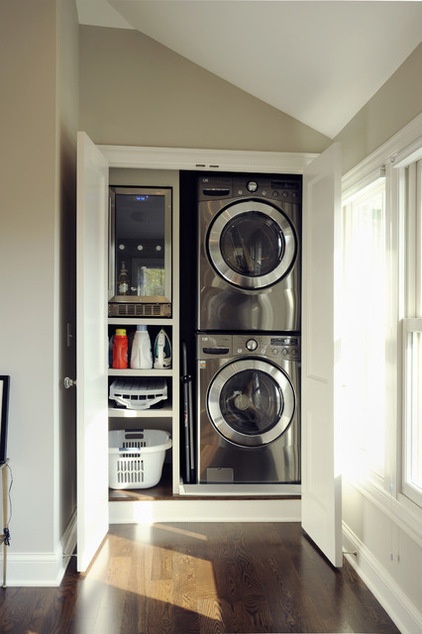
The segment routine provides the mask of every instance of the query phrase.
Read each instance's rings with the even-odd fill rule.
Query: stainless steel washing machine
[[[198,295],[197,326],[198,331],[300,331],[300,235],[302,188],[301,176],[221,175],[214,174],[198,178]]]
[[[252,484],[275,483],[300,483],[300,341],[297,336],[278,334],[265,335],[250,333],[233,334],[227,333],[197,334],[197,418],[198,424],[197,447],[197,483],[247,483]]]

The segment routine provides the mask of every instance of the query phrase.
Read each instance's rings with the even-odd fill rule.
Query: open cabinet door
[[[108,163],[103,155],[85,133],[78,134],[77,185],[77,413],[77,571],[86,570],[108,530],[108,463],[107,360],[107,285]]]
[[[303,236],[302,373],[302,527],[335,567],[342,566],[341,525],[341,477],[337,458],[338,392],[339,371],[338,367],[339,347],[337,314],[339,302],[339,278],[341,271],[341,153],[339,144],[334,144],[306,168],[304,175]]]

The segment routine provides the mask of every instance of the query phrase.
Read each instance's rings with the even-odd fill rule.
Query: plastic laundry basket
[[[172,446],[172,441],[169,433],[159,430],[151,430],[139,429],[137,430],[119,430],[109,432],[109,487],[113,489],[134,489],[149,488],[155,486],[161,479],[166,450]]]

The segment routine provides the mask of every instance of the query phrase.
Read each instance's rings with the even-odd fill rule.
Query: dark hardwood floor
[[[149,526],[131,525],[113,525],[96,558],[86,574],[76,574],[73,558],[60,588],[5,588],[0,591],[0,631],[4,634],[185,634],[317,632],[337,633],[348,632],[393,634],[399,631],[347,562],[342,570],[333,569],[310,542],[296,523],[174,523]]]

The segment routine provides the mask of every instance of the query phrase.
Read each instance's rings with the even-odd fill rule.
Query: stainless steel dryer
[[[235,334],[224,333],[204,334],[197,335],[198,428],[197,451],[198,483],[300,483],[300,342],[298,336],[284,335],[257,335],[253,333]]]
[[[200,177],[198,181],[199,228],[198,245],[198,308],[197,330],[202,331],[212,330],[228,331],[300,331],[300,256],[301,176],[282,176],[278,177],[241,175],[214,175]]]

